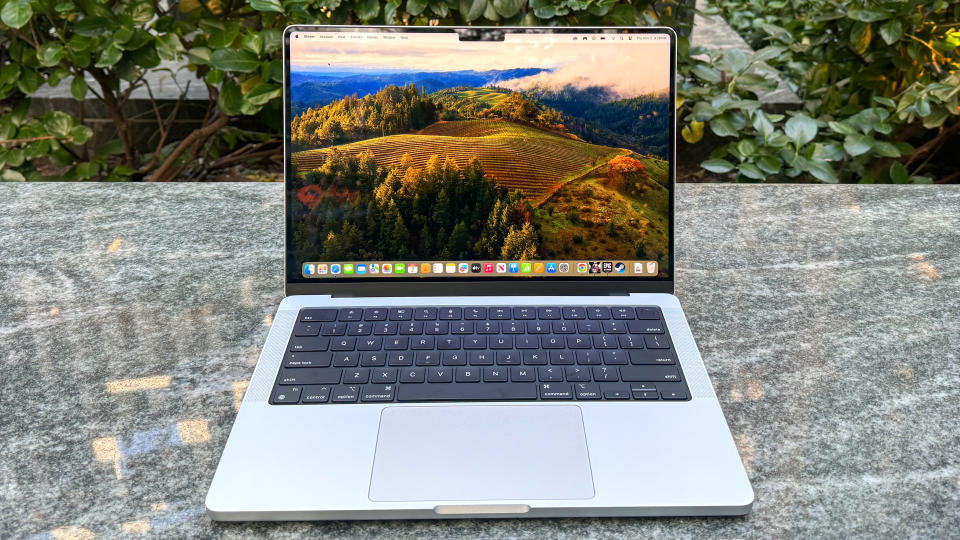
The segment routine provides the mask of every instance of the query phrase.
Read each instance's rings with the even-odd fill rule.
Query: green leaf
[[[378,16],[380,12],[380,0],[358,0],[353,3],[354,7],[354,10],[361,21],[366,22],[371,20]]]
[[[874,141],[874,149],[877,154],[884,157],[897,158],[901,157],[901,152],[896,146],[888,142],[882,141]]]
[[[259,33],[249,33],[251,34],[246,34],[241,37],[240,42],[242,48],[256,55],[260,55],[263,49],[263,41]]]
[[[89,140],[93,135],[93,130],[87,126],[80,124],[82,125],[75,125],[70,129],[69,136],[73,143],[78,144],[83,144]]]
[[[471,22],[477,19],[483,15],[483,13],[487,6],[487,0],[460,0],[459,7],[460,5],[460,12],[462,16],[466,21]]]
[[[210,62],[211,66],[224,71],[247,73],[255,71],[259,66],[259,61],[257,57],[248,51],[235,49],[218,49],[212,52]]]
[[[891,19],[882,25],[879,30],[881,38],[889,45],[891,45],[899,41],[903,35],[903,27],[901,21],[898,19]]]
[[[41,66],[50,67],[57,65],[64,56],[64,48],[59,42],[46,42],[37,51],[37,58]]]
[[[255,106],[262,106],[274,99],[279,97],[282,92],[282,88],[278,86],[269,84],[260,84],[252,89],[246,94],[245,99]]]
[[[117,46],[111,45],[103,50],[96,63],[95,62],[95,67],[102,68],[113,67],[121,58],[123,50]]]
[[[18,80],[21,72],[19,65],[12,63],[5,63],[0,70],[0,86],[11,84]]]
[[[749,64],[749,60],[744,52],[738,48],[729,49],[725,54],[724,58],[732,71],[739,72],[743,71]]]
[[[896,103],[893,99],[885,97],[879,96],[873,96],[873,100],[878,103],[886,106],[890,108],[896,109]]]
[[[872,9],[860,9],[854,8],[847,11],[847,16],[855,20],[868,23],[883,20],[890,18],[890,12]]]
[[[857,22],[852,27],[849,40],[851,45],[856,52],[861,55],[864,55],[869,48],[872,37],[872,29],[870,24],[862,22]]]
[[[189,60],[195,64],[200,65],[208,65],[211,58],[211,51],[208,47],[197,46],[189,49],[186,53]]]
[[[804,114],[800,114],[788,119],[784,127],[785,134],[792,139],[795,144],[799,147],[804,145],[811,141],[816,136],[818,129],[816,121]]]
[[[756,162],[757,166],[767,174],[775,174],[779,173],[782,167],[782,162],[774,156],[761,156]]]
[[[232,116],[239,114],[243,102],[243,98],[240,87],[231,79],[225,79],[222,85],[217,100],[219,108],[227,115]]]
[[[909,173],[903,164],[898,161],[894,161],[889,168],[889,175],[892,182],[897,183],[907,183],[909,179]]]
[[[757,150],[757,146],[755,142],[751,139],[743,139],[737,143],[737,149],[743,157],[749,157],[754,155]]]
[[[722,81],[722,73],[718,70],[704,64],[695,64],[691,70],[692,73],[699,78],[705,81],[713,83],[718,83]]]
[[[283,8],[279,0],[249,0],[248,4],[255,10],[263,12],[263,11],[283,13]]]
[[[621,26],[633,26],[637,24],[637,13],[634,7],[626,3],[621,3],[612,9],[609,15],[610,20],[615,24]]]
[[[774,126],[765,113],[761,110],[757,110],[754,114],[752,125],[753,125],[754,129],[763,135],[764,139],[768,138],[774,132]]]
[[[14,181],[19,182],[25,182],[26,180],[23,174],[15,170],[11,169],[3,169],[0,173],[0,181],[5,181],[10,182]]]
[[[723,159],[709,159],[701,163],[701,167],[713,173],[726,173],[734,169],[733,163]]]
[[[87,94],[88,86],[82,75],[76,75],[73,79],[71,86],[71,93],[75,99],[80,100],[84,100]]]
[[[733,137],[738,135],[738,132],[729,119],[725,116],[714,117],[710,122],[711,131],[717,135],[723,137]]]
[[[118,155],[124,153],[124,147],[121,141],[115,138],[109,140],[97,149],[96,156],[99,159],[104,159],[111,155]]]
[[[268,54],[279,49],[282,44],[282,34],[281,30],[273,28],[269,28],[261,31],[260,36],[263,43],[262,52]]]
[[[171,61],[179,58],[185,51],[184,47],[180,40],[178,35],[174,33],[169,33],[158,37],[156,41],[157,53],[162,59]]]
[[[775,58],[785,51],[785,48],[776,46],[767,46],[757,51],[753,56],[751,60],[753,62],[763,62]]]
[[[49,134],[61,139],[69,136],[70,130],[74,124],[73,118],[67,113],[60,111],[54,111],[49,113],[43,121],[43,126]]]
[[[524,0],[493,0],[493,7],[499,15],[505,18],[512,17],[518,13],[524,4]]]
[[[8,26],[18,29],[25,25],[33,15],[33,11],[29,0],[8,0],[0,12],[0,20]]]
[[[428,0],[407,0],[406,9],[407,13],[415,16],[421,14],[426,8],[428,4]]]
[[[702,139],[704,131],[704,123],[699,121],[693,120],[688,126],[684,126],[681,131],[681,134],[684,140],[691,144],[699,142]]]
[[[17,86],[24,94],[29,95],[33,94],[43,83],[43,78],[36,71],[29,69],[24,69],[17,82]]]
[[[83,180],[91,178],[99,172],[100,166],[94,162],[85,162],[83,163],[79,163],[67,174],[73,173],[73,175],[76,179]]]
[[[740,173],[749,178],[756,180],[763,180],[766,178],[766,174],[756,165],[752,163],[741,163],[737,168]]]
[[[848,135],[852,135],[857,133],[857,130],[853,127],[842,122],[830,121],[828,125],[832,131],[839,134]]]
[[[871,136],[854,133],[846,136],[843,146],[845,151],[851,156],[855,157],[864,154],[873,148],[874,140]]]
[[[205,82],[214,86],[219,85],[223,81],[224,77],[224,72],[216,69],[211,69],[204,77]]]
[[[806,170],[814,177],[823,182],[834,183],[838,183],[839,181],[831,165],[827,162],[815,160],[808,160]]]

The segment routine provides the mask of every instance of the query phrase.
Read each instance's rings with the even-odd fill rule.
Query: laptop
[[[748,513],[755,497],[674,288],[674,216],[676,37],[669,28],[535,28],[291,26],[284,33],[285,219],[285,291],[206,497],[207,512],[214,520],[293,520],[514,517],[729,515]]]

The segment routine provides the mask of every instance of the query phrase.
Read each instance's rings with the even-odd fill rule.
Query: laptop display
[[[671,36],[667,33],[617,29],[552,34],[534,30],[505,30],[502,40],[469,40],[451,29],[416,32],[350,28],[292,32],[287,45],[287,244],[287,276],[289,283],[322,280],[505,279],[626,279],[659,280],[672,278],[672,202],[673,114]]]

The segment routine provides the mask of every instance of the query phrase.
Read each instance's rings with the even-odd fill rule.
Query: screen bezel
[[[284,242],[285,295],[389,296],[492,295],[553,295],[586,294],[673,293],[675,264],[676,110],[676,61],[677,39],[675,32],[669,27],[453,27],[347,25],[293,25],[286,28],[283,35]],[[291,242],[293,216],[287,211],[291,195],[287,188],[291,167],[289,112],[291,96],[289,54],[291,33],[308,31],[435,33],[458,33],[462,40],[502,40],[505,33],[545,34],[595,33],[600,34],[666,34],[670,40],[670,103],[668,185],[670,191],[668,217],[668,277],[614,277],[592,276],[567,279],[552,276],[496,277],[448,277],[444,276],[418,277],[396,277],[304,278],[300,273],[300,263],[290,259],[287,246]]]

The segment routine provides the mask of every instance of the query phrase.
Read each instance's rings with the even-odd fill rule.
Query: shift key
[[[341,369],[335,368],[296,368],[292,369],[284,368],[281,372],[278,382],[281,385],[311,385],[336,384],[340,382],[341,373]]]
[[[682,380],[679,369],[675,366],[647,365],[639,366],[621,366],[620,369],[621,380],[627,382],[676,382]]]

